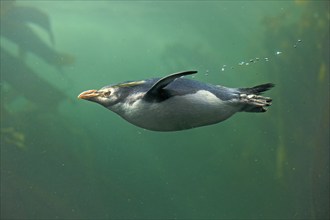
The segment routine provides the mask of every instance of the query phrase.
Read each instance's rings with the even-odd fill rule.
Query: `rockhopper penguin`
[[[260,85],[250,88],[229,88],[222,86],[209,84],[185,78],[183,76],[197,73],[197,71],[185,71],[172,74],[162,78],[156,78],[139,81],[131,81],[113,85],[106,86],[98,90],[88,90],[81,93],[78,98],[98,103],[116,113],[129,122],[142,128],[155,131],[176,131],[188,129],[214,124],[225,120],[237,112],[265,112],[271,104],[272,98],[261,96],[261,93],[268,90],[275,85],[270,83]]]

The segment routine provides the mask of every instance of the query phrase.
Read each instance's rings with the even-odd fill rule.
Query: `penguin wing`
[[[164,92],[163,88],[178,78],[183,77],[181,76],[189,75],[197,73],[197,71],[183,71],[181,72],[174,73],[170,75],[169,75],[158,80],[146,93],[144,98],[148,100],[163,100],[167,98],[168,97],[162,97],[165,95]]]

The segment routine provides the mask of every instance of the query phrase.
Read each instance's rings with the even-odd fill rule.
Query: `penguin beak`
[[[96,97],[100,95],[100,92],[97,90],[89,90],[85,91],[79,94],[78,97],[79,99],[83,99],[88,100],[92,98]]]

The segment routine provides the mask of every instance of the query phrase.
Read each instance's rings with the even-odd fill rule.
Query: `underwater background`
[[[1,219],[329,219],[329,1],[93,1],[1,1]],[[181,70],[198,70],[195,80],[232,87],[249,87],[268,82],[277,84],[267,95],[273,98],[273,105],[263,114],[239,113],[219,124],[177,132],[154,132],[135,127],[101,106],[77,99],[77,95],[84,90],[97,89],[109,84],[164,76]]]

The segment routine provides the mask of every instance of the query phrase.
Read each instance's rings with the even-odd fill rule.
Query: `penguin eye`
[[[108,92],[104,92],[103,95],[106,96],[110,96],[111,92],[112,91],[106,91]]]

